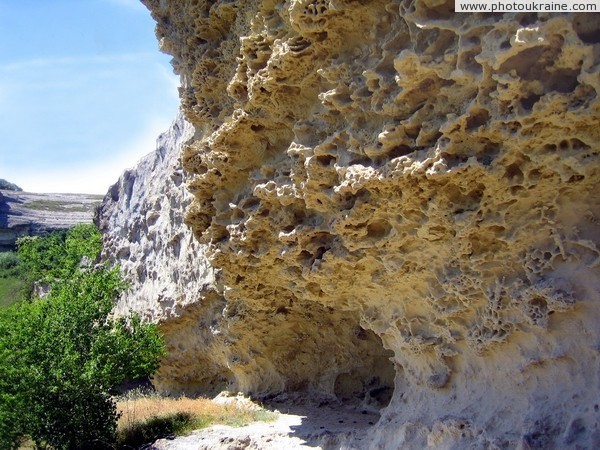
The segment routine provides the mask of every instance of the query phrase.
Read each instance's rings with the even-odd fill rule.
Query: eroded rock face
[[[204,255],[204,247],[195,240],[190,229],[184,223],[184,211],[193,198],[185,187],[186,175],[182,171],[180,154],[183,146],[193,136],[194,128],[179,115],[169,130],[158,138],[156,150],[141,160],[135,168],[127,170],[109,190],[98,210],[95,221],[103,235],[103,258],[119,266],[130,288],[119,300],[116,309],[117,314],[124,314],[131,310],[138,312],[146,319],[162,324],[169,353],[155,383],[164,389],[187,390],[197,389],[198,384],[206,386],[215,380],[215,370],[207,370],[213,376],[195,375],[193,366],[199,365],[195,352],[192,357],[185,351],[183,342],[189,341],[193,348],[198,345],[195,339],[204,331],[211,335],[208,325],[190,334],[186,327],[192,315],[197,322],[198,316],[207,317],[209,305],[220,302],[221,297],[216,291],[214,273]],[[219,375],[216,380],[223,381]]]
[[[600,266],[599,240],[600,28],[595,15],[455,14],[445,1],[258,0],[241,2],[190,0],[144,0],[158,23],[157,34],[182,78],[182,105],[195,130],[194,141],[184,149],[183,164],[194,199],[185,216],[218,274],[214,299],[189,306],[177,319],[182,358],[169,364],[188,367],[165,384],[196,387],[210,379],[228,380],[234,388],[257,394],[299,390],[371,402],[378,392],[394,393],[373,435],[372,446],[463,448],[467,445],[541,447],[600,446],[599,414]],[[196,269],[205,267],[204,257],[189,256]],[[374,399],[382,407],[390,398]]]

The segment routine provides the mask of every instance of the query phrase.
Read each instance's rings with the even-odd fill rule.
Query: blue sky
[[[30,192],[68,192],[104,194],[126,168],[134,165],[144,155],[154,150],[156,138],[169,127],[177,112],[179,103],[177,91],[179,80],[173,73],[169,63],[170,57],[161,53],[154,35],[154,23],[147,9],[137,0],[0,0],[0,176]]]

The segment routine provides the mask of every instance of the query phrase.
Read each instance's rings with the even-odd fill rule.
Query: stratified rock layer
[[[97,195],[81,194],[35,193],[24,192],[17,186],[4,180],[0,180],[7,189],[0,189],[0,251],[14,250],[18,239],[24,236],[41,236],[54,231],[65,230],[82,223],[91,223],[93,219],[95,208],[100,204],[102,197]]]
[[[378,448],[554,447],[599,446],[600,348],[599,156],[600,146],[600,24],[593,14],[455,14],[445,1],[257,0],[243,2],[190,0],[144,0],[158,23],[157,34],[182,78],[182,105],[195,130],[194,141],[184,150],[183,163],[195,201],[187,208],[187,219],[218,273],[215,298],[191,305],[174,320],[180,355],[164,365],[158,381],[173,388],[198,386],[210,379],[226,379],[241,391],[265,394],[281,391],[303,391],[387,405],[394,375],[393,396],[373,434],[372,446]],[[196,267],[204,268],[204,258],[198,257]]]

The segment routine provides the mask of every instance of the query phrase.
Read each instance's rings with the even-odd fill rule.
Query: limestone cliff
[[[600,183],[600,25],[594,14],[456,14],[448,1],[262,0],[143,0],[158,23],[157,35],[181,77],[182,108],[196,131],[182,154],[185,181],[195,201],[183,200],[187,220],[199,242],[186,256],[187,270],[208,274],[207,257],[217,276],[205,295],[198,285],[187,291],[168,317],[158,303],[142,307],[159,313],[172,350],[156,381],[165,388],[191,390],[227,381],[231,388],[262,395],[295,390],[377,409],[387,405],[372,433],[372,448],[590,448],[600,446],[600,270]],[[159,214],[182,214],[179,204],[166,203]],[[161,190],[170,186],[166,178],[155,183]]]
[[[17,239],[23,236],[37,236],[46,234],[52,231],[68,229],[80,223],[91,223],[94,215],[94,210],[101,200],[101,196],[82,194],[67,194],[35,193],[23,192],[17,185],[0,180],[3,187],[0,190],[0,251],[14,250]]]
[[[129,288],[119,301],[116,310],[119,315],[133,309],[149,320],[164,323],[169,354],[165,360],[156,384],[174,390],[173,382],[180,384],[189,379],[188,390],[200,387],[206,389],[213,383],[222,384],[222,379],[213,377],[214,371],[198,363],[197,340],[202,333],[211,333],[208,326],[201,327],[187,319],[195,310],[197,315],[206,315],[206,308],[221,297],[216,293],[213,270],[204,256],[204,247],[195,240],[191,231],[184,223],[184,211],[193,198],[184,185],[187,178],[181,167],[181,147],[193,137],[193,128],[180,114],[167,132],[158,137],[156,150],[142,159],[135,168],[126,170],[117,182],[110,188],[96,214],[95,221],[103,235],[103,259],[119,265]],[[189,333],[188,326],[196,327],[195,333]],[[186,350],[181,342],[186,342],[192,350]],[[209,380],[203,373],[207,371],[212,375]],[[178,361],[188,361],[184,365]]]
[[[196,302],[196,298],[188,299],[177,285],[188,285],[197,277],[201,283],[210,284],[211,273],[201,273],[196,268],[202,255],[189,230],[183,223],[183,211],[191,201],[191,196],[184,188],[185,177],[182,171],[180,155],[182,143],[189,140],[194,130],[180,115],[167,132],[159,136],[156,150],[141,159],[135,168],[126,170],[115,184],[111,186],[98,210],[95,220],[104,237],[103,258],[119,263],[125,278],[131,285],[128,293],[119,303],[119,313],[131,309],[146,311],[145,315],[162,321],[177,314],[187,303]],[[201,284],[196,286],[198,293],[202,288]]]

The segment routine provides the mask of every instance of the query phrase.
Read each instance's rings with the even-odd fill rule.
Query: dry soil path
[[[280,414],[277,421],[268,423],[263,422],[255,423],[242,427],[232,427],[219,425],[194,432],[191,435],[170,440],[164,439],[158,440],[151,448],[155,450],[198,450],[211,449],[226,450],[257,449],[264,450],[319,449],[326,450],[342,448],[349,449],[367,448],[366,435],[368,430],[379,418],[377,414],[355,412],[348,410],[309,406],[292,406],[289,410],[285,407],[279,407]]]

